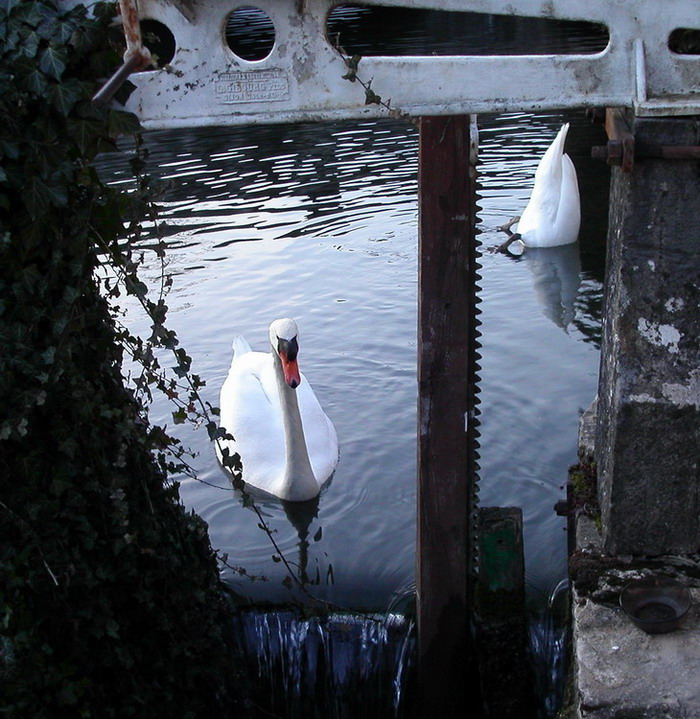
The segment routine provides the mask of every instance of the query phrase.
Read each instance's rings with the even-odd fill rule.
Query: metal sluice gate
[[[120,0],[127,45],[123,77],[138,68],[144,68],[130,77],[137,87],[126,105],[150,128],[330,120],[382,116],[384,109],[366,105],[363,88],[342,78],[347,73],[347,64],[326,29],[329,12],[345,3],[335,0],[257,0],[243,3],[231,0]],[[700,25],[697,4],[691,0],[666,0],[662,3],[639,0],[520,0],[516,4],[502,0],[363,0],[362,5],[582,21],[606,27],[610,38],[603,51],[585,54],[462,56],[377,56],[362,58],[362,72],[376,86],[392,93],[392,105],[413,116],[599,107],[631,107],[637,116],[697,114],[700,110],[700,56],[672,50],[669,41],[675,32]],[[241,6],[253,6],[270,18],[275,40],[269,54],[260,60],[245,60],[229,48],[225,34],[228,19]],[[143,49],[139,21],[148,20],[150,32],[161,35],[161,41],[170,48],[157,69],[148,69],[149,53]],[[61,0],[67,6],[75,0]]]

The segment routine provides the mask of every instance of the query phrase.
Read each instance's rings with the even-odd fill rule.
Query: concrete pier
[[[569,505],[576,531],[571,559],[573,644],[570,701],[561,716],[570,719],[700,719],[700,163],[697,158],[700,130],[699,118],[628,118],[628,131],[635,153],[612,174],[601,367],[597,402],[583,415],[579,442],[582,459]],[[669,576],[680,580],[691,589],[693,604],[677,630],[664,634],[647,634],[633,624],[618,604],[620,593],[627,581],[651,574]]]
[[[700,118],[638,118],[629,120],[635,144],[634,168],[630,173],[616,167],[612,172],[605,303],[596,442],[604,549],[611,554],[652,555],[695,552],[700,548],[700,164],[697,159],[666,159],[664,149],[700,146]]]

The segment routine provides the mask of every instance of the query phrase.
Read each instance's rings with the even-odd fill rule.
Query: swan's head
[[[281,318],[271,323],[269,331],[271,345],[274,351],[280,358],[285,381],[288,385],[294,389],[302,382],[297,362],[298,348],[298,329],[295,321],[288,318]]]

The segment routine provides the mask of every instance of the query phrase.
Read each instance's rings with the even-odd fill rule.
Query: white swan
[[[575,168],[569,156],[564,153],[564,146],[570,123],[565,123],[554,140],[541,159],[536,170],[533,190],[529,201],[518,222],[517,233],[525,246],[532,247],[550,247],[572,243],[577,240],[580,224],[580,200]]]
[[[324,482],[331,476],[338,462],[338,442],[335,428],[321,407],[313,389],[297,367],[298,327],[292,319],[284,318],[272,321],[269,331],[272,353],[254,352],[242,336],[235,337],[233,344],[234,354],[228,374],[220,393],[220,424],[234,439],[220,441],[222,446],[241,455],[243,482],[285,500],[304,501],[317,496]],[[222,453],[217,445],[220,461]]]

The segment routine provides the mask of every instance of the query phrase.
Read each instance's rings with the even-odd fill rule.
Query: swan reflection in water
[[[331,562],[324,566],[315,558],[315,565],[309,566],[309,550],[313,543],[320,542],[323,538],[323,527],[318,523],[320,496],[304,501],[290,501],[282,500],[251,486],[244,489],[237,488],[233,490],[233,496],[239,506],[253,513],[262,532],[267,532],[270,537],[269,551],[276,563],[284,564],[287,571],[293,573],[293,578],[285,571],[283,583],[290,589],[298,588],[302,589],[323,584],[334,584],[334,570]],[[284,525],[285,518],[295,535],[295,540]],[[262,579],[261,576],[245,573],[252,578]],[[319,524],[312,529],[314,523]]]
[[[554,247],[540,248],[529,248],[522,254],[522,260],[531,272],[533,277],[533,284],[536,296],[543,309],[544,315],[556,325],[566,331],[575,318],[575,307],[581,282],[581,265],[578,243]]]

